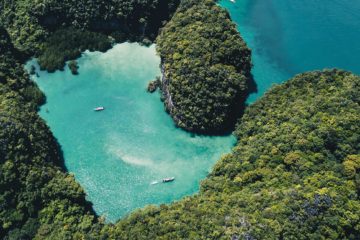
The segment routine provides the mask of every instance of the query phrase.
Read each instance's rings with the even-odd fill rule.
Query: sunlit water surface
[[[66,166],[74,175],[84,188],[97,213],[106,216],[108,220],[114,221],[135,209],[150,204],[167,203],[198,191],[199,183],[223,153],[229,152],[235,141],[234,137],[212,137],[194,136],[174,127],[172,120],[165,112],[157,94],[146,93],[147,82],[159,74],[159,58],[155,53],[154,46],[147,48],[135,44],[123,43],[104,53],[86,53],[79,59],[80,75],[74,76],[67,70],[50,74],[38,71],[40,77],[33,77],[46,94],[48,102],[41,109],[40,115],[46,120],[63,148]],[[219,4],[229,10],[232,19],[236,22],[243,37],[252,50],[254,67],[252,72],[259,91],[249,97],[248,102],[253,102],[275,83],[280,83],[301,72],[332,67],[342,68],[360,74],[360,1],[348,0],[238,0],[234,3],[227,0],[222,0]],[[177,177],[173,183],[150,185],[150,183],[171,176]],[[97,106],[105,106],[107,110],[95,113],[92,109]]]
[[[106,53],[92,52],[85,52],[78,61],[80,74],[74,77],[67,68],[51,74],[37,70],[39,77],[32,76],[47,96],[47,102],[41,109],[40,114],[47,122],[63,149],[66,166],[70,172],[74,173],[76,178],[86,191],[88,200],[92,202],[95,210],[100,215],[104,215],[109,221],[114,221],[135,209],[150,204],[167,203],[198,191],[200,179],[204,179],[214,164],[222,154],[229,152],[235,141],[233,136],[219,137],[204,137],[190,134],[175,127],[171,118],[165,111],[158,93],[151,94],[146,91],[147,83],[160,74],[159,67],[160,59],[155,53],[155,47],[142,47],[135,43],[118,44]],[[175,182],[150,185],[154,181],[158,181],[166,177],[175,177]],[[104,106],[105,110],[101,112],[94,112],[93,107]],[[36,61],[30,61],[27,67],[34,65],[38,68]]]

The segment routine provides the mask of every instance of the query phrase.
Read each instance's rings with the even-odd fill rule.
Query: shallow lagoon
[[[39,77],[32,76],[47,97],[47,102],[41,109],[40,114],[46,121],[61,145],[64,153],[65,165],[83,187],[96,212],[109,220],[114,221],[135,209],[150,204],[167,203],[198,191],[200,179],[204,179],[214,164],[222,154],[229,152],[235,141],[234,136],[218,137],[209,137],[193,135],[176,128],[170,116],[166,113],[157,93],[149,94],[146,90],[148,82],[160,74],[159,66],[160,60],[156,55],[154,46],[147,48],[134,43],[123,43],[115,46],[106,53],[94,52],[85,52],[79,60],[79,76],[72,75],[68,68],[51,74],[39,70],[35,61],[29,62],[28,67],[32,64],[36,66]],[[173,176],[177,179],[171,183],[150,185],[151,182]],[[103,105],[106,111],[94,112],[92,108]]]
[[[149,80],[160,74],[158,65],[161,60],[155,54],[154,46],[147,48],[134,44],[125,43],[114,47],[105,54],[85,52],[79,60],[80,76],[73,76],[68,69],[52,74],[39,72],[40,77],[35,79],[47,96],[48,103],[41,108],[40,114],[47,122],[62,146],[68,170],[73,173],[88,194],[88,200],[93,202],[95,211],[109,220],[114,221],[135,209],[150,204],[167,203],[198,191],[199,183],[223,153],[229,152],[235,140],[232,136],[224,137],[212,137],[194,136],[174,127],[172,120],[165,112],[157,94],[148,94],[145,89]],[[227,0],[221,0],[220,5],[228,9],[246,42],[253,50],[253,74],[259,91],[249,97],[248,102],[253,102],[275,83],[280,83],[301,72],[332,67],[342,68],[360,74],[360,65],[357,60],[360,55],[360,1],[344,0],[302,0],[237,0],[235,4]],[[150,185],[151,182],[169,176],[176,176],[175,183]],[[106,106],[106,111],[96,113],[91,110],[98,105]]]

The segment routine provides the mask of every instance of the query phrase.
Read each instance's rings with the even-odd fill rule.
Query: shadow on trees
[[[252,74],[250,74],[247,79],[247,85],[248,89],[245,94],[240,94],[236,97],[234,103],[233,101],[232,106],[229,110],[230,114],[229,113],[229,117],[226,122],[221,129],[216,129],[205,131],[206,132],[196,131],[192,132],[192,136],[198,135],[205,136],[227,136],[231,134],[235,129],[236,124],[243,115],[248,104],[247,105],[246,101],[249,95],[253,93],[257,93],[258,90],[256,82]]]

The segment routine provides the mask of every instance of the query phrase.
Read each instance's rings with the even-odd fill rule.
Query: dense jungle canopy
[[[88,4],[84,1],[1,1],[0,52],[0,238],[7,239],[281,239],[357,239],[360,234],[360,77],[348,72],[334,69],[300,74],[283,84],[274,87],[255,103],[245,109],[243,116],[238,120],[235,131],[238,141],[232,152],[222,158],[203,182],[199,193],[168,205],[150,206],[135,212],[113,224],[105,223],[103,219],[95,214],[90,203],[85,200],[84,190],[65,169],[61,149],[50,130],[37,113],[38,107],[45,101],[45,97],[31,80],[23,67],[24,60],[31,54],[43,54],[44,46],[51,41],[51,36],[63,28],[111,36],[108,32],[97,31],[103,26],[93,26],[93,16],[102,16],[105,21],[116,19],[125,24],[125,19],[136,19],[141,22],[134,25],[127,23],[129,28],[139,34],[139,27],[144,26],[143,17],[155,30],[160,26],[152,12],[165,5],[163,1],[112,1],[107,4]],[[169,92],[174,95],[174,105],[180,108],[173,114],[190,114],[183,127],[189,129],[215,128],[223,123],[227,112],[217,112],[216,116],[206,110],[200,111],[206,104],[213,110],[217,108],[213,101],[230,106],[238,94],[245,94],[246,79],[251,66],[249,61],[250,53],[236,31],[227,14],[210,1],[205,1],[202,7],[191,1],[184,1],[158,39],[166,71],[165,75],[170,79]],[[212,40],[207,41],[203,52],[195,38],[202,38],[209,33]],[[212,18],[214,31],[201,29],[202,21],[206,27]],[[197,73],[210,81],[195,82],[193,75]],[[199,99],[199,109],[190,108],[192,99]],[[195,14],[198,22],[190,23],[186,14]],[[190,36],[185,36],[184,32],[193,28],[200,30]],[[176,2],[169,2],[165,9],[175,8]],[[220,116],[211,126],[207,120],[216,117]],[[55,12],[65,21],[50,17]],[[149,30],[149,39],[155,39],[156,35]],[[225,39],[230,39],[234,45],[230,46]],[[219,96],[220,91],[230,96]],[[191,122],[194,116],[198,119],[196,123]],[[168,11],[162,20],[171,15]],[[109,15],[102,15],[109,9]],[[208,87],[216,92],[210,93]],[[183,104],[190,107],[182,109]]]

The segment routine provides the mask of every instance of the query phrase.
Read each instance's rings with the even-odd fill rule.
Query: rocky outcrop
[[[191,132],[205,134],[223,134],[231,132],[234,128],[236,120],[242,112],[246,97],[249,89],[248,85],[251,67],[251,51],[241,37],[235,26],[231,21],[227,12],[219,7],[212,1],[207,1],[184,0],[171,20],[162,29],[156,40],[158,52],[162,60],[163,83],[163,97],[166,108],[175,121],[177,126]],[[193,20],[196,15],[196,21]]]
[[[156,91],[161,85],[161,82],[160,77],[157,77],[157,79],[149,82],[147,89],[148,92],[152,93]]]
[[[161,80],[161,86],[162,98],[164,101],[164,105],[166,110],[171,116],[177,125],[179,118],[179,117],[175,115],[173,115],[175,111],[175,105],[173,101],[172,97],[169,90],[169,84],[170,80],[167,76],[167,74],[165,68],[165,64],[163,60],[161,62],[161,71],[162,75]]]

